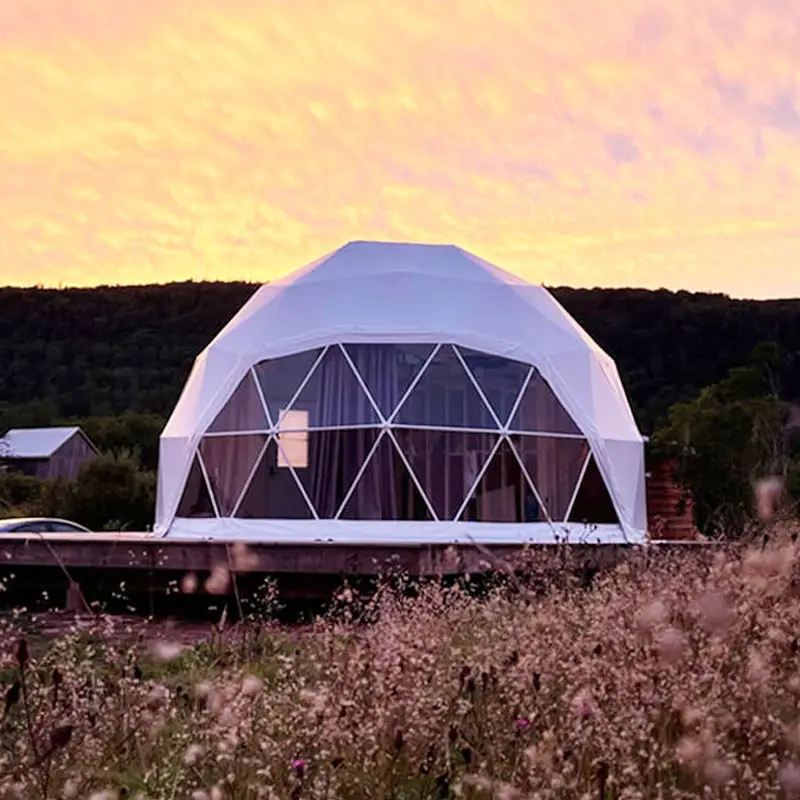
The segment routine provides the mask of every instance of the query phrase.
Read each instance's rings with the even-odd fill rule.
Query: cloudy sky
[[[455,243],[539,283],[683,288],[757,297],[800,296],[800,3],[789,0],[612,0],[288,0],[1,0],[0,10],[0,284],[88,285],[217,278],[266,281],[355,238]]]

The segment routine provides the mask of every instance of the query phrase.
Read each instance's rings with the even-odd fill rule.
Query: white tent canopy
[[[170,536],[294,541],[440,542],[440,541],[549,542],[558,539],[595,541],[643,541],[645,531],[644,448],[614,363],[544,288],[524,281],[455,246],[352,242],[286,277],[261,287],[197,358],[187,384],[161,437],[155,531]],[[334,427],[374,431],[366,458],[349,482],[358,484],[382,436],[396,447],[423,501],[417,501],[417,515],[346,513],[346,494],[336,513],[319,511],[300,473],[312,467],[291,462],[289,448],[305,447],[303,458],[308,459],[308,436]],[[427,492],[422,471],[442,472],[414,460],[412,452],[432,446],[406,427],[475,437],[467,448],[481,454],[471,498],[465,489],[462,503],[432,497],[446,489],[432,488]],[[521,520],[469,510],[482,475],[495,474],[488,465],[505,447],[522,467],[526,492],[531,489],[541,508]],[[275,511],[241,512],[244,488],[270,474],[285,461],[309,506],[308,519]],[[381,363],[391,346],[420,352],[416,375],[388,407],[375,391],[364,365]],[[344,377],[367,394],[340,404],[328,424],[298,423],[292,433],[292,402],[299,406],[304,387],[320,378],[316,410],[331,396],[332,376]],[[428,379],[425,369],[441,377],[436,390],[446,392],[447,375],[462,383],[459,398],[474,390],[483,402],[479,410],[455,411],[451,395],[435,400],[413,397],[413,388]],[[595,479],[613,506],[613,519],[570,518],[585,482]],[[553,482],[545,473],[560,470],[571,475],[569,501],[557,486],[550,493],[564,495],[549,511],[536,481]],[[546,429],[518,421],[536,387],[538,408],[547,405],[550,422]],[[186,514],[185,499],[200,483],[212,498],[204,514]],[[295,381],[271,406],[272,382]],[[224,501],[220,481],[236,484],[238,500]],[[220,421],[239,403],[238,422],[227,427]],[[482,375],[497,375],[509,386],[502,390]],[[262,464],[272,451],[273,471]]]

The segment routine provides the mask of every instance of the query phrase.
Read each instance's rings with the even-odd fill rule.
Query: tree
[[[65,516],[94,530],[145,530],[152,524],[155,501],[156,477],[154,472],[141,470],[137,456],[129,451],[113,455],[105,454],[84,464],[66,499]]]
[[[773,343],[765,343],[754,349],[749,366],[730,369],[727,378],[702,390],[695,400],[676,404],[669,411],[668,424],[654,434],[653,443],[656,449],[675,458],[677,463],[676,479],[692,496],[698,528],[713,534],[734,535],[743,530],[754,511],[753,482],[763,477],[777,475],[786,477],[795,469],[790,458],[784,433],[787,407],[776,394],[776,365],[780,363],[780,351]]]

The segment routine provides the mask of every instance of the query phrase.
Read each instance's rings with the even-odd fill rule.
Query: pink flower
[[[526,717],[521,717],[516,720],[515,726],[518,731],[527,730],[530,726],[530,722]]]
[[[292,767],[299,778],[303,777],[306,764],[305,760],[301,758],[295,758],[291,763]]]

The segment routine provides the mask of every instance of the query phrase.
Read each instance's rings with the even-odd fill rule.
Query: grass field
[[[37,636],[26,614],[4,622],[2,672],[6,700],[0,740],[0,798],[258,799],[265,798],[647,798],[780,798],[800,795],[800,553],[787,525],[756,546],[651,557],[638,554],[585,589],[551,564],[532,563],[529,574],[476,597],[465,588],[429,585],[412,596],[389,584],[370,600],[344,594],[329,615],[300,632],[286,632],[264,619],[211,631],[206,641],[189,647],[167,639],[147,639],[145,629],[99,616],[89,626],[46,639]]]

